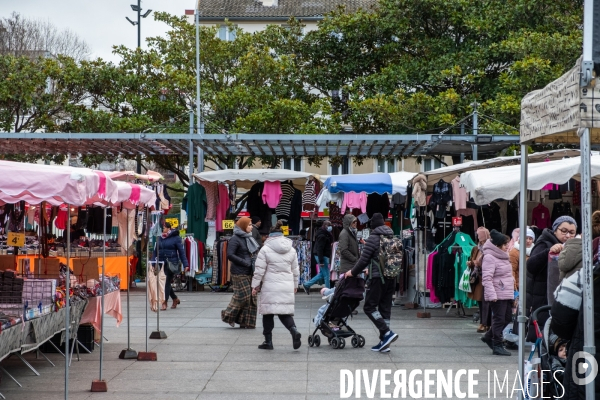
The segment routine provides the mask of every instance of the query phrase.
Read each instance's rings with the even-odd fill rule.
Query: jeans
[[[174,276],[171,272],[166,263],[165,262],[164,271],[166,277],[165,286],[165,302],[167,301],[169,296],[174,300],[178,298],[177,297],[171,285]]]
[[[503,331],[506,326],[511,323],[512,317],[512,306],[513,300],[498,300],[495,302],[489,302],[492,314],[492,318],[491,329],[486,333],[485,337],[488,339],[492,339],[495,346],[503,344]]]
[[[390,320],[391,316],[392,302],[395,286],[395,279],[385,278],[383,283],[380,277],[374,277],[367,281],[365,301],[363,309],[366,314],[380,332],[380,339],[382,340],[384,335],[389,331]]]
[[[330,260],[328,257],[324,257],[324,263],[320,263],[318,256],[314,256],[316,260],[319,265],[319,274],[316,275],[311,279],[307,282],[304,283],[304,286],[308,288],[317,283],[321,283],[325,285],[326,288],[330,288],[330,275],[329,266]]]
[[[274,328],[274,314],[264,314],[263,317],[263,335],[271,334]],[[295,323],[292,315],[278,315],[279,318],[283,325],[289,330],[294,327],[295,327]]]

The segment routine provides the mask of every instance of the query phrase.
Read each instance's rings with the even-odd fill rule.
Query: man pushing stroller
[[[383,216],[379,213],[374,213],[370,222],[371,232],[366,242],[360,258],[353,268],[345,274],[346,278],[359,275],[364,269],[369,268],[368,279],[366,285],[366,291],[364,311],[369,318],[380,332],[380,342],[370,349],[376,352],[387,352],[391,343],[397,340],[398,335],[390,329],[390,322],[392,303],[395,284],[395,277],[401,272],[402,256],[402,244],[394,236],[392,229],[385,225]]]

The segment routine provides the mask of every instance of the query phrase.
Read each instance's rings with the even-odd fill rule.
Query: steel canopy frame
[[[511,145],[519,143],[519,137],[515,135],[488,135],[489,143],[478,143],[474,135],[415,134],[397,135],[367,135],[345,134],[313,135],[267,134],[207,134],[202,138],[194,134],[116,133],[0,133],[0,154],[29,154],[34,155],[55,154],[110,155],[134,156],[138,155],[159,156],[189,155],[190,144],[203,150],[206,155],[244,156],[303,157],[321,156],[325,157],[342,156],[353,157],[358,156],[379,158],[413,156],[424,156],[432,154],[455,155],[462,153],[472,153],[472,144],[478,144],[478,152],[482,154],[494,154]]]

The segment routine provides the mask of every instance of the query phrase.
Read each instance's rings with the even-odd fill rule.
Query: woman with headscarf
[[[153,251],[153,260],[164,262],[163,270],[166,276],[165,287],[165,301],[162,303],[161,310],[166,310],[169,295],[173,302],[171,308],[175,309],[180,302],[171,285],[174,274],[169,267],[167,263],[173,263],[179,265],[180,261],[186,269],[188,266],[188,262],[181,237],[179,235],[179,230],[173,229],[170,223],[165,222],[162,235],[158,237],[158,241]]]
[[[519,238],[518,235],[513,244],[513,248],[509,252],[509,257],[511,265],[512,265],[513,277],[515,281],[514,289],[517,291],[519,290],[519,281],[520,277],[519,270],[519,262],[520,252],[523,246],[519,242]],[[526,233],[526,244],[525,248],[526,254],[526,260],[528,260],[531,254],[534,245],[535,239],[535,235],[533,231],[527,226]],[[513,230],[513,239],[515,235]],[[516,228],[515,231],[516,231],[520,228]]]
[[[563,249],[565,242],[576,235],[577,227],[576,221],[571,216],[561,216],[554,221],[551,229],[544,229],[533,248],[527,264],[526,309],[528,318],[533,311],[548,304],[547,292],[548,286],[548,258],[550,253],[558,255]],[[528,324],[527,341],[533,343],[536,341],[536,334],[531,317]],[[540,313],[538,316],[538,323],[540,327],[544,326],[548,317],[548,313]]]
[[[259,249],[259,245],[252,236],[252,228],[251,219],[243,216],[236,224],[234,228],[234,235],[229,241],[227,247],[227,258],[231,263],[231,278],[233,285],[234,294],[226,310],[222,310],[221,315],[222,321],[227,323],[234,327],[236,323],[240,325],[240,328],[254,329],[256,324],[256,319],[257,309],[255,300],[252,295],[252,289],[251,285],[253,270],[253,256]]]

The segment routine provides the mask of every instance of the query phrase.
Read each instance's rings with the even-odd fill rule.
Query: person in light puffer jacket
[[[259,312],[263,317],[263,334],[266,340],[257,348],[268,350],[273,350],[272,331],[274,327],[274,316],[277,315],[282,324],[289,330],[292,336],[294,349],[298,349],[301,345],[301,336],[296,327],[293,317],[295,309],[295,296],[299,274],[299,266],[296,251],[291,240],[283,236],[282,230],[283,222],[280,220],[271,228],[271,232],[257,256],[254,274],[252,280],[252,292],[255,296],[260,290]]]
[[[514,280],[512,270],[507,251],[507,246],[510,239],[509,237],[493,229],[490,233],[491,239],[486,242],[483,247],[482,278],[485,300],[491,303],[492,317],[492,328],[482,337],[482,341],[488,345],[493,351],[494,355],[510,356],[512,354],[504,348],[502,332],[507,325],[511,322],[512,316],[512,305],[514,298]]]

